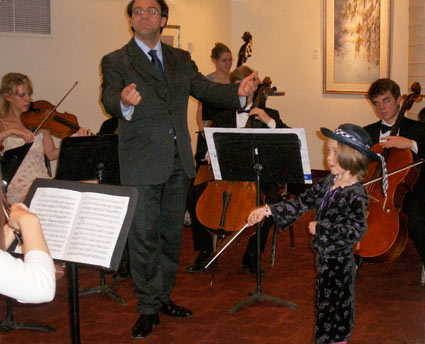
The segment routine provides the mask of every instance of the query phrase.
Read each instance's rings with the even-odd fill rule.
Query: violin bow
[[[51,115],[64,100],[71,92],[76,86],[78,83],[78,81],[76,81],[72,87],[69,90],[62,98],[53,108],[49,110],[45,117],[34,131],[34,133],[37,133],[45,122],[48,120]]]
[[[412,167],[419,165],[425,162],[425,159],[420,159],[420,160],[407,166],[403,167],[392,172],[387,174],[388,177],[403,171],[411,168]],[[366,186],[373,183],[378,181],[382,179],[382,175],[381,177],[376,178],[369,181],[365,183],[363,183],[363,186]]]
[[[207,269],[214,260],[234,241],[245,229],[249,227],[247,222],[240,230],[234,232],[234,233],[230,235],[224,240],[223,241],[221,246],[218,250],[218,251],[205,266],[204,269]]]

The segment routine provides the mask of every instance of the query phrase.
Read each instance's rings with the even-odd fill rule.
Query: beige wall
[[[318,49],[322,53],[323,0],[303,0],[297,1],[277,0],[168,0],[170,11],[169,24],[181,25],[181,47],[186,50],[191,42],[193,58],[205,75],[214,69],[209,57],[211,48],[217,40],[230,45],[235,56],[242,43],[241,37],[244,31],[250,31],[254,38],[253,55],[247,64],[260,71],[261,76],[269,75],[280,91],[285,91],[287,96],[270,98],[268,105],[279,110],[284,120],[289,126],[306,128],[312,168],[323,168],[322,148],[324,142],[317,136],[319,126],[333,128],[344,122],[353,122],[363,125],[375,120],[372,109],[363,96],[355,95],[323,95],[322,90],[322,59],[312,59],[312,49]],[[106,118],[99,101],[101,78],[99,68],[101,56],[124,45],[131,36],[125,14],[126,0],[52,0],[52,13],[53,35],[49,38],[40,38],[16,36],[0,36],[0,75],[17,70],[32,77],[35,89],[34,99],[46,99],[55,104],[75,82],[80,83],[57,110],[76,114],[81,125],[97,131],[102,121]],[[407,92],[408,1],[393,1],[391,77],[399,83],[403,92]],[[195,119],[196,102],[191,100],[189,104],[189,128],[195,139],[196,124]]]
[[[282,118],[289,126],[306,128],[311,168],[323,168],[323,141],[318,135],[318,129],[323,126],[332,129],[343,123],[348,122],[364,125],[376,120],[371,107],[362,95],[337,95],[323,94],[322,89],[323,72],[322,57],[323,0],[302,0],[298,1],[280,0],[240,0],[232,2],[232,50],[237,52],[242,42],[241,38],[243,31],[250,31],[253,37],[253,53],[247,64],[260,72],[260,77],[270,76],[277,89],[287,93],[284,97],[269,97],[268,105],[279,110]],[[407,93],[408,1],[393,1],[392,34],[391,77],[400,84],[403,93]],[[312,49],[319,49],[320,59],[312,59]]]
[[[75,81],[80,82],[74,90],[58,108],[60,112],[67,111],[78,116],[79,124],[97,132],[102,122],[106,118],[99,101],[101,77],[99,67],[102,56],[126,44],[132,35],[124,11],[129,0],[52,0],[52,36],[48,38],[0,35],[0,75],[13,71],[20,72],[29,75],[34,85],[33,100],[44,99],[54,104],[58,102]],[[223,41],[230,46],[230,0],[168,0],[170,11],[169,24],[181,25],[181,47],[186,50],[191,42],[193,57],[202,72],[209,73],[214,69],[209,57],[211,49],[216,41]],[[191,99],[189,103],[191,120],[190,131],[195,137],[196,126],[195,115],[197,103]]]

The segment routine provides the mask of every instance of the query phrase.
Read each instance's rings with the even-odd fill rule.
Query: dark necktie
[[[147,53],[152,57],[152,60],[151,61],[155,68],[158,72],[162,79],[164,79],[164,72],[161,61],[158,58],[156,50],[151,50]]]
[[[387,133],[385,132],[391,131],[392,127],[393,126],[388,126],[384,124],[381,124],[381,125],[380,129],[382,134]]]

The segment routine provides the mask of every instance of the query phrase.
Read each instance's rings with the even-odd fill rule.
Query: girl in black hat
[[[366,192],[361,182],[367,171],[370,160],[379,160],[380,156],[371,150],[371,137],[363,128],[352,124],[343,124],[333,132],[325,128],[321,128],[321,132],[328,138],[327,145],[327,162],[331,173],[296,198],[287,200],[271,205],[266,205],[251,212],[247,221],[250,226],[261,221],[266,217],[273,216],[276,225],[282,229],[293,223],[307,211],[315,208],[315,220],[309,223],[309,230],[312,235],[312,248],[317,251],[316,264],[317,268],[316,289],[316,322],[314,332],[314,340],[318,343],[347,343],[354,323],[354,298],[355,264],[353,253],[353,245],[361,240],[367,229],[367,217],[366,212],[369,202]],[[383,184],[384,192],[387,187]]]

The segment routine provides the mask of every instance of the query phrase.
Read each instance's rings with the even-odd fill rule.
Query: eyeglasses
[[[133,14],[137,16],[141,16],[146,13],[147,15],[152,17],[161,15],[160,14],[159,11],[155,8],[154,7],[150,7],[146,9],[140,8],[142,7],[138,7],[134,9],[133,10]]]
[[[220,62],[225,62],[223,63],[229,62],[233,62],[234,60],[234,58],[222,58],[224,59],[219,59]]]

